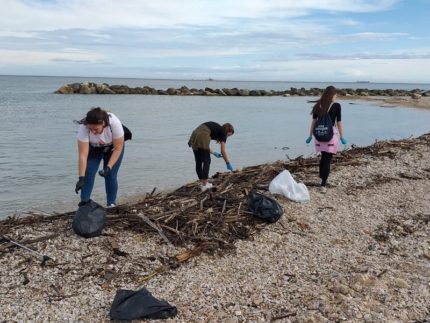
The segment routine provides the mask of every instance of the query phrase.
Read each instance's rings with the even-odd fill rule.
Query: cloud
[[[202,26],[217,25],[233,19],[257,19],[271,17],[285,18],[290,17],[302,17],[313,11],[348,12],[370,12],[384,10],[395,5],[399,1],[393,0],[366,1],[352,0],[285,0],[281,1],[277,0],[221,0],[217,1],[209,0],[181,0],[148,1],[134,0],[121,1],[109,0],[59,0],[55,1],[13,0],[0,0],[0,6],[2,10],[2,18],[0,22],[0,30],[26,31],[31,30],[48,30],[78,28],[95,29],[129,27],[147,28],[152,27],[162,28],[185,25],[195,25]]]
[[[340,38],[344,40],[354,41],[361,40],[376,40],[391,39],[405,37],[409,36],[409,34],[407,33],[391,33],[371,32],[363,32],[359,33],[342,35]]]
[[[39,38],[39,33],[35,32],[23,31],[14,32],[16,31],[0,31],[0,38]]]
[[[46,75],[89,75],[130,77],[197,78],[283,80],[346,80],[365,79],[376,80],[391,76],[404,78],[416,76],[421,79],[428,64],[430,50],[421,47],[420,36],[408,28],[406,33],[393,21],[386,21],[376,16],[380,12],[395,10],[405,2],[394,0],[234,0],[185,0],[181,1],[173,0],[156,1],[136,0],[119,1],[109,0],[0,0],[2,15],[0,22],[0,73],[20,74],[23,70]],[[394,71],[395,62],[401,61],[410,69],[403,75]],[[365,13],[374,13],[370,21]]]
[[[86,62],[97,63],[105,61],[106,57],[100,54],[88,52],[76,49],[65,49],[62,51],[57,52],[47,51],[38,51],[16,50],[0,50],[0,67],[4,68],[10,65],[30,66],[35,65],[52,65],[57,62]],[[27,59],[31,56],[31,60]]]
[[[333,61],[344,60],[399,60],[422,59],[430,59],[430,51],[422,53],[420,52],[415,53],[411,52],[385,53],[359,53],[339,55],[335,55],[320,53],[300,54],[296,56],[300,59],[315,60],[329,60]]]
[[[219,71],[219,74],[214,74],[215,71],[207,71],[207,75],[213,75],[217,78],[235,79],[238,78],[243,80],[256,79],[263,79],[277,81],[319,81],[323,82],[338,81],[343,81],[347,82],[359,80],[369,80],[373,82],[393,82],[396,80],[402,80],[402,82],[417,83],[428,83],[427,71],[430,67],[430,61],[427,59],[404,59],[400,65],[398,60],[384,60],[376,59],[363,61],[349,60],[345,59],[328,61],[320,60],[309,61],[305,60],[290,61],[282,64],[261,64],[257,66],[235,66],[231,68],[225,68]],[[266,75],[270,75],[269,79]]]

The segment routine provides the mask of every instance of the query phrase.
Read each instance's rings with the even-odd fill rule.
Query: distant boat
[[[213,79],[211,78],[206,79],[209,81],[213,81]]]
[[[370,83],[370,81],[369,81],[363,80],[365,81],[356,81],[356,83]]]

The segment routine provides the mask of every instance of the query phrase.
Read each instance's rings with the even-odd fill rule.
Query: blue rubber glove
[[[221,158],[222,156],[222,154],[217,152],[213,152],[213,155],[218,158]]]
[[[107,166],[106,166],[102,169],[104,170],[101,170],[98,172],[100,176],[104,177],[108,176],[111,171],[111,169]]]
[[[312,138],[312,136],[309,136],[306,140],[306,144],[309,144],[311,142]]]
[[[345,145],[347,144],[347,142],[342,136],[340,139],[342,144]]]
[[[233,171],[233,165],[232,167],[231,163],[227,163],[226,166],[229,171]]]

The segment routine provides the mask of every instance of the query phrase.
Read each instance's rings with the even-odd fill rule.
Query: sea
[[[152,190],[167,192],[196,180],[193,154],[187,143],[192,130],[205,121],[230,122],[235,126],[235,134],[227,140],[227,151],[234,169],[302,156],[311,156],[315,154],[313,144],[304,144],[309,132],[311,103],[316,97],[224,97],[133,95],[62,95],[53,93],[62,85],[78,82],[106,83],[111,85],[148,86],[158,89],[177,88],[184,86],[191,88],[230,88],[276,90],[295,88],[324,88],[329,85],[344,88],[430,90],[430,84],[348,83],[332,83],[199,80],[169,80],[72,77],[0,76],[0,114],[1,118],[0,137],[0,219],[30,213],[52,214],[76,210],[80,198],[74,191],[78,175],[77,166],[77,125],[73,122],[82,118],[91,107],[99,106],[117,115],[133,134],[133,140],[126,142],[125,155],[119,174],[118,204],[141,197]],[[368,101],[338,100],[342,107],[342,117],[345,139],[349,142],[340,149],[348,149],[351,145],[364,146],[379,140],[407,138],[429,132],[430,110],[402,107],[382,107]],[[98,176],[92,198],[101,204],[105,204],[104,180]],[[209,175],[227,171],[222,159],[213,158]],[[212,148],[219,151],[218,145],[213,141]]]

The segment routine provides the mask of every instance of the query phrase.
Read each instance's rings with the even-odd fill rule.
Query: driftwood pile
[[[107,226],[117,233],[126,231],[143,232],[156,232],[167,244],[184,247],[191,250],[211,252],[232,248],[234,240],[247,238],[266,225],[253,217],[247,208],[247,194],[252,190],[258,190],[267,194],[270,181],[278,174],[286,168],[298,182],[303,182],[308,186],[315,186],[319,184],[317,178],[319,158],[315,157],[307,158],[301,156],[294,159],[244,168],[243,170],[230,173],[216,173],[211,180],[214,185],[213,191],[201,192],[198,182],[188,184],[169,194],[155,193],[155,189],[136,203],[121,206],[109,211]],[[395,158],[394,148],[408,151],[417,141],[430,144],[430,134],[426,134],[418,138],[395,141],[382,141],[363,148],[354,147],[337,154],[333,161],[333,167],[353,166],[368,163],[367,155]],[[21,240],[21,243],[28,245],[56,237],[70,229],[70,222],[74,212],[54,215],[34,214],[24,217],[11,217],[0,222],[0,234],[16,236],[20,227],[44,223],[55,224],[56,229],[51,231],[56,232],[33,240]],[[369,179],[366,186],[377,185],[404,177],[410,179],[415,175],[399,173],[397,178],[387,178],[381,175]],[[353,194],[364,187],[357,187],[346,188],[346,194]],[[0,254],[13,245],[3,243],[0,247]]]

